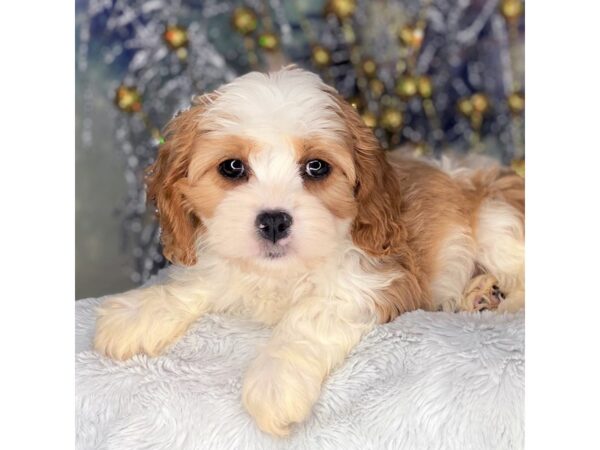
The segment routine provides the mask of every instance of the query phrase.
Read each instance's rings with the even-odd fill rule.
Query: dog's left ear
[[[393,170],[371,129],[365,124],[355,109],[336,93],[333,93],[347,127],[351,136],[356,173],[355,196],[358,208],[358,212],[352,227],[352,237],[355,244],[373,256],[383,256],[397,253],[406,243],[406,234],[400,215],[400,201],[398,179],[393,175]]]

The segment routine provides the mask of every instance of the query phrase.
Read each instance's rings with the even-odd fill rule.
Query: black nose
[[[281,239],[286,237],[289,233],[289,229],[292,223],[292,217],[288,214],[282,211],[266,211],[259,214],[256,218],[256,222],[255,222],[259,235],[265,239],[274,243]]]

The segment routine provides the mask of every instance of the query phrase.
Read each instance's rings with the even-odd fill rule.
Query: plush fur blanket
[[[100,299],[78,300],[76,308],[76,437],[78,449],[366,449],[518,449],[524,446],[524,315],[426,313],[419,311],[403,315],[393,322],[374,329],[324,384],[321,397],[308,421],[295,427],[290,437],[281,440],[262,433],[242,407],[240,397],[242,375],[259,347],[268,337],[271,331],[262,325],[227,316],[209,315],[198,321],[187,334],[164,355],[157,358],[138,356],[126,362],[114,362],[90,351],[94,327],[94,308]]]

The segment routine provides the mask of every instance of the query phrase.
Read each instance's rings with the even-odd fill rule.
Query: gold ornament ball
[[[396,72],[399,73],[404,73],[407,69],[407,64],[405,60],[399,59],[396,64]]]
[[[327,12],[333,13],[338,19],[343,20],[348,18],[352,16],[356,9],[356,0],[329,0],[326,8]]]
[[[467,117],[470,117],[473,112],[473,105],[470,98],[463,98],[458,101],[457,106],[458,109],[460,113]]]
[[[237,7],[234,11],[232,17],[232,24],[234,29],[238,32],[244,35],[247,35],[253,32],[257,27],[257,17],[253,10],[247,7]]]
[[[511,94],[508,98],[508,104],[510,111],[514,114],[518,114],[522,113],[525,107],[525,99],[523,93],[519,92],[516,92]]]
[[[386,108],[382,113],[379,121],[381,127],[391,132],[397,131],[403,124],[403,117],[402,112],[397,109],[393,108]]]
[[[414,96],[417,92],[418,86],[417,88],[417,83],[414,77],[410,75],[402,75],[399,79],[396,85],[396,93],[400,96],[404,98],[409,98]]]
[[[180,60],[184,60],[187,58],[188,54],[187,48],[183,47],[176,50],[176,54]]]
[[[331,62],[331,55],[328,49],[319,45],[315,45],[312,50],[312,59],[315,65],[322,68],[328,66]]]
[[[433,87],[432,82],[430,77],[423,75],[419,77],[417,83],[419,95],[424,98],[430,98],[432,95]]]
[[[367,111],[361,115],[361,117],[363,121],[369,128],[373,128],[375,127],[377,123],[377,119],[375,115],[369,111]]]
[[[419,49],[422,44],[424,36],[424,31],[422,28],[411,25],[404,25],[397,34],[400,40],[405,46],[410,47],[414,49]]]
[[[471,101],[474,111],[478,113],[482,114],[486,113],[489,108],[489,101],[486,95],[481,93],[476,93],[471,96]]]
[[[385,91],[385,86],[383,82],[381,80],[377,79],[373,79],[369,81],[369,89],[374,98],[378,98],[382,96]]]
[[[186,29],[180,26],[176,25],[168,25],[163,35],[163,37],[168,46],[173,50],[177,50],[184,47],[188,44],[188,37]]]
[[[271,32],[263,32],[258,38],[258,45],[262,48],[268,51],[273,51],[277,49],[279,44],[278,36]]]
[[[399,40],[405,45],[409,47],[411,43],[413,38],[413,34],[414,28],[410,25],[405,25],[400,28],[400,29],[398,33]]]
[[[516,20],[522,15],[524,10],[524,6],[522,0],[502,0],[500,5],[500,9],[502,14],[507,20],[512,21]]]
[[[352,97],[348,99],[348,103],[355,109],[359,111],[363,108],[363,102],[361,98],[359,97]]]
[[[412,48],[416,49],[420,48],[423,42],[424,36],[424,30],[421,28],[416,28],[413,32],[412,40],[410,44]]]
[[[365,58],[361,63],[361,68],[364,74],[369,78],[371,78],[375,76],[377,72],[377,66],[375,61],[371,58]]]
[[[136,87],[122,85],[117,88],[115,99],[115,103],[119,109],[125,112],[132,113],[141,111],[142,104],[141,101],[141,96],[138,91]]]

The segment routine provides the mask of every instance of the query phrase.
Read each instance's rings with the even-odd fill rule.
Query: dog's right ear
[[[188,184],[188,171],[194,146],[199,133],[199,122],[204,108],[200,102],[196,102],[191,108],[179,114],[170,121],[165,128],[164,133],[165,142],[160,148],[155,162],[146,171],[147,193],[148,200],[154,203],[156,207],[161,229],[161,239],[164,255],[170,262],[186,265],[192,265],[196,263],[196,241],[202,228],[201,222],[195,213],[186,196]]]

